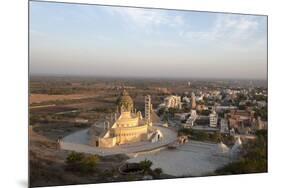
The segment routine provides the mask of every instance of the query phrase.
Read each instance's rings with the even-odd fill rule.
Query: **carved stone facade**
[[[140,111],[133,110],[134,106],[133,101],[129,94],[124,90],[121,94],[117,101],[117,111],[114,116],[111,120],[104,123],[104,127],[102,131],[96,131],[97,127],[93,126],[90,130],[90,145],[98,147],[113,147],[117,145],[149,140],[149,133],[155,130],[151,126],[151,122],[148,122],[142,115]]]

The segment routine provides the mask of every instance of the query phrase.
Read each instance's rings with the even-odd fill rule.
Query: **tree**
[[[202,110],[200,114],[200,115],[209,116],[210,112],[210,110]]]
[[[70,170],[84,172],[92,172],[96,166],[99,161],[99,157],[96,155],[85,156],[83,153],[71,152],[67,157],[66,159],[67,169]]]
[[[158,111],[158,116],[160,116],[165,113],[165,108],[160,108]]]
[[[260,119],[267,121],[267,117],[268,119],[267,114],[267,107],[264,107],[260,108],[256,108],[254,109],[255,113],[254,116],[257,118],[259,116],[262,118]]]
[[[221,135],[219,132],[216,132],[210,135],[210,139],[214,142],[218,142],[222,140]]]
[[[91,156],[90,156],[86,158],[84,158],[81,162],[81,170],[84,172],[92,172],[96,166],[99,161],[99,160],[98,156],[94,155],[93,155]]]
[[[81,162],[84,157],[85,156],[81,153],[79,153],[72,151],[74,152],[72,152],[67,156],[66,161],[67,164],[75,164]]]
[[[162,117],[163,121],[166,123],[167,123],[169,118],[168,117],[167,111],[166,113],[165,111]]]
[[[146,159],[144,160],[139,163],[141,168],[145,171],[143,172],[148,172],[150,169],[153,163],[152,162],[152,161]]]
[[[154,172],[157,176],[160,176],[163,172],[162,168],[156,168],[155,167]]]

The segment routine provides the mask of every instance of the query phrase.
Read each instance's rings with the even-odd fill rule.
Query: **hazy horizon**
[[[148,9],[121,7],[62,3],[43,2],[30,1],[30,75],[52,75],[108,77],[163,78],[191,78],[238,79],[267,80],[267,16],[217,13],[153,9]]]
[[[180,80],[193,81],[198,80],[207,81],[213,81],[211,80],[218,81],[267,81],[267,78],[263,79],[255,78],[226,78],[206,77],[166,77],[160,76],[156,77],[152,77],[142,76],[144,77],[138,76],[111,76],[105,75],[107,76],[101,75],[88,75],[82,74],[84,75],[74,74],[45,74],[41,73],[37,74],[32,73],[28,76],[30,76],[30,78],[35,77],[50,77],[57,78],[55,77],[62,78],[84,78],[103,79],[122,79],[120,80],[129,79],[144,80],[148,79],[157,80]]]

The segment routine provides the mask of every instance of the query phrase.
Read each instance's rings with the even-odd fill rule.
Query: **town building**
[[[167,97],[164,99],[164,106],[167,108],[174,108],[181,109],[182,107],[181,97],[179,97],[181,96],[171,95]]]
[[[231,110],[230,113],[227,114],[229,123],[229,128],[233,128],[237,130],[238,132],[247,134],[250,131],[254,124],[253,123],[255,120],[254,115],[254,111],[248,110]]]
[[[184,97],[183,97],[182,101],[187,104],[190,104],[190,99],[186,96]]]
[[[229,133],[229,130],[228,123],[227,119],[223,118],[220,120],[220,132],[223,133]]]
[[[76,118],[75,121],[77,123],[88,123],[88,119],[78,118]]]
[[[208,107],[203,104],[197,104],[196,106],[196,110],[199,111],[208,110]]]
[[[189,128],[194,126],[194,122],[195,122],[198,116],[196,112],[196,110],[191,110],[190,112],[190,116],[189,117],[183,125],[184,126],[182,127]]]
[[[211,110],[213,111],[209,114],[209,122],[210,122],[209,126],[214,128],[217,127],[218,117],[217,112],[216,114],[215,110]]]
[[[194,93],[195,92],[192,92],[191,97],[191,109],[196,109],[196,97]]]
[[[215,106],[216,113],[217,112],[221,112],[229,110],[235,110],[238,108],[235,106],[222,106],[219,105]]]
[[[265,121],[261,120],[261,118],[259,115],[256,120],[255,118],[253,124],[254,125],[254,129],[257,130],[267,129],[267,121]]]

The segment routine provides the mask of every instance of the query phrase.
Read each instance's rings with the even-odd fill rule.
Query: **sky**
[[[29,36],[30,44],[30,73],[36,75],[67,75],[90,76],[121,77],[175,78],[220,78],[243,79],[267,79],[267,16],[232,14],[189,11],[119,7],[95,5],[57,3],[30,1],[30,8]]]

